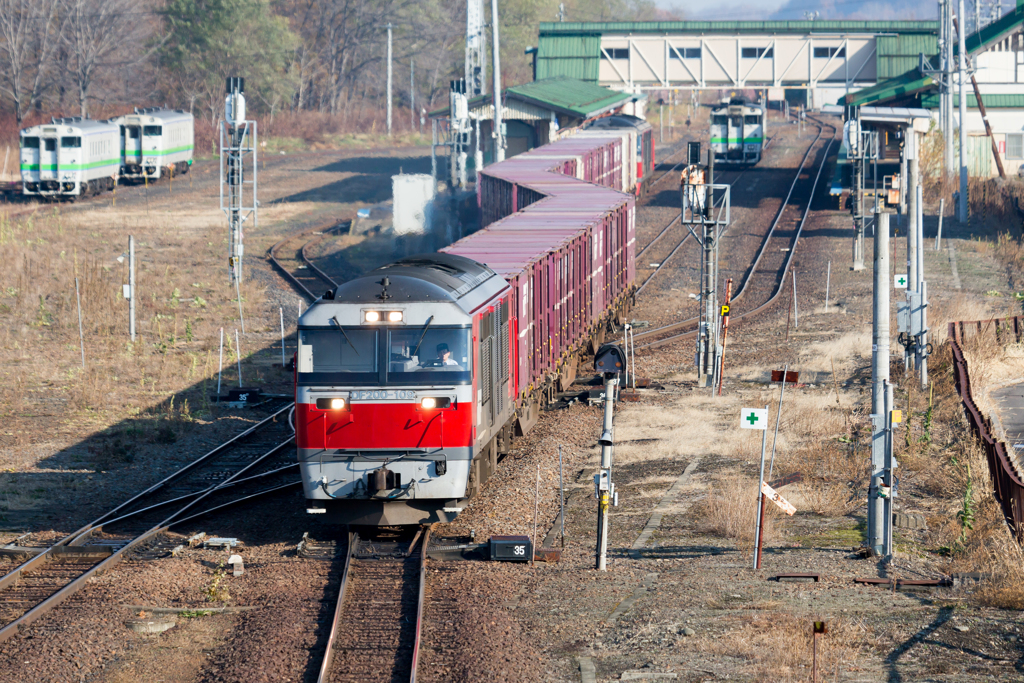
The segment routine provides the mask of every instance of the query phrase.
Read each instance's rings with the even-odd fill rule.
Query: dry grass
[[[212,414],[207,394],[214,393],[220,328],[225,327],[225,383],[230,387],[236,379],[233,331],[239,326],[237,298],[223,267],[225,228],[219,211],[184,213],[173,218],[132,210],[91,209],[87,212],[64,212],[58,204],[14,217],[0,212],[0,355],[0,447],[0,466],[20,460],[19,449],[62,434],[75,440],[121,422],[110,444],[95,449],[87,458],[89,466],[105,469],[130,462],[140,453],[172,443],[182,424]],[[277,326],[277,310],[268,305],[263,286],[248,278],[241,287],[248,335],[242,336],[242,358],[271,343]],[[121,285],[127,283],[127,260],[118,262],[131,232],[137,237],[137,341],[128,338],[128,304],[121,296]],[[267,376],[266,366],[242,365],[246,385],[259,386]],[[75,277],[79,281],[86,366],[83,371],[79,343]],[[41,418],[47,429],[35,426]]]
[[[809,681],[813,652],[813,621],[825,621],[829,631],[820,638],[818,654],[819,671],[823,681],[845,680],[844,674],[861,669],[863,655],[869,648],[871,635],[861,622],[824,615],[804,617],[775,613],[766,614],[752,613],[743,616],[739,626],[723,634],[701,638],[697,643],[698,650],[706,654],[743,659],[747,664],[747,673],[753,676],[753,680],[781,683]]]
[[[739,475],[730,475],[717,480],[708,486],[706,498],[695,505],[694,514],[698,530],[704,533],[733,540],[738,550],[745,555],[749,555],[753,549],[755,541],[755,528],[758,504],[757,489],[758,484],[756,479]],[[770,545],[777,537],[775,519],[780,515],[774,505],[767,505],[765,514],[763,540],[765,546]]]

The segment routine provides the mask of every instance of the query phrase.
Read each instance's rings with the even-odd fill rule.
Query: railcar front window
[[[39,137],[23,137],[22,140],[22,147],[28,149],[39,149]]]
[[[158,136],[162,135],[162,126],[144,126],[143,134],[147,136]]]
[[[468,381],[471,377],[471,331],[465,328],[436,328],[432,326],[427,328],[417,326],[390,330],[388,334],[388,374],[389,382],[404,383],[424,381]],[[436,373],[444,373],[443,380]]]
[[[377,373],[377,331],[362,329],[331,330],[301,330],[300,335],[299,373]]]
[[[45,147],[45,151],[56,151],[56,147],[57,141],[55,138],[44,138]]]
[[[66,136],[61,138],[61,147],[66,149],[73,148],[81,148],[81,137],[76,137]]]
[[[713,125],[718,125],[722,126],[727,125],[728,120],[727,116],[721,115],[714,115],[712,121]]]

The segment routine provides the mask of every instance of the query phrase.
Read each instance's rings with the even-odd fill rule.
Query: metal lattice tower
[[[466,93],[467,97],[471,98],[484,94],[486,90],[486,38],[483,0],[467,0],[466,48],[465,57],[465,71]]]
[[[257,121],[245,119],[244,78],[228,77],[226,87],[225,119],[220,122],[220,207],[228,216],[230,234],[229,245],[229,275],[231,283],[236,285],[242,280],[243,236],[243,224],[252,217],[254,227],[258,225],[257,176]]]

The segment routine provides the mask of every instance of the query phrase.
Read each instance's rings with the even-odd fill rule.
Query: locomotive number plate
[[[416,401],[416,392],[411,390],[354,390],[350,392],[350,401]]]

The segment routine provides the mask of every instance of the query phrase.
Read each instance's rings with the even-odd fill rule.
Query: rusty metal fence
[[[1024,331],[1024,318],[1016,316],[1010,318],[965,322],[950,322],[948,328],[949,340],[954,361],[953,366],[956,389],[963,403],[968,423],[981,442],[986,455],[996,498],[1001,506],[1006,520],[1019,543],[1024,543],[1024,485],[1013,466],[1005,443],[995,437],[990,420],[984,417],[973,398],[967,362],[961,346],[966,339],[991,334],[997,343],[1021,342]]]

